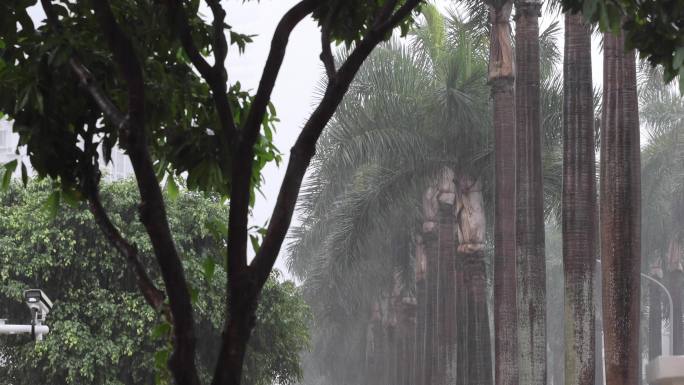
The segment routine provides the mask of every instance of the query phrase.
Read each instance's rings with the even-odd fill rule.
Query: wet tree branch
[[[308,120],[291,151],[290,159],[265,238],[250,267],[259,287],[263,286],[271,271],[288,230],[292,217],[303,178],[312,158],[315,153],[315,146],[320,135],[337,108],[358,70],[375,47],[403,20],[419,5],[422,0],[408,0],[393,14],[386,15],[384,20],[379,20],[378,26],[370,30],[341,66],[335,78],[335,82],[329,83],[323,98]]]
[[[150,238],[162,274],[170,304],[170,308],[174,319],[174,350],[169,361],[169,366],[177,385],[196,385],[200,384],[195,363],[195,342],[193,314],[189,291],[180,259],[177,253],[169,227],[163,199],[146,143],[144,101],[145,91],[142,70],[131,41],[124,33],[115,19],[108,0],[92,1],[94,11],[106,40],[128,88],[128,123],[121,133],[121,137],[127,137],[127,148],[135,174],[142,201],[139,208],[140,218]]]

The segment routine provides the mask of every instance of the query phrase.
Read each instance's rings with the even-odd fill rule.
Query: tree
[[[401,361],[399,366],[417,375],[408,379],[410,384],[425,384],[424,354],[432,351],[429,327],[443,333],[438,358],[447,364],[447,384],[490,384],[492,380],[489,327],[487,262],[491,259],[493,203],[493,151],[487,80],[488,40],[483,28],[470,19],[465,23],[454,15],[440,16],[430,7],[423,8],[425,20],[413,32],[414,45],[394,44],[380,47],[364,65],[320,143],[312,173],[300,201],[302,227],[296,229],[290,248],[290,266],[302,281],[314,314],[314,349],[307,362],[311,373],[321,375],[318,383],[339,384],[373,382],[356,368],[364,366],[369,338],[358,330],[366,330],[375,302],[380,304],[373,331],[394,330],[416,346],[413,358]],[[555,44],[556,24],[541,34],[545,166],[544,175],[549,202],[558,201],[560,190],[560,134],[562,87],[553,67],[560,57]],[[454,289],[444,284],[440,303],[428,291],[428,285],[445,277],[435,271],[448,272],[448,260],[438,258],[451,254],[455,287],[455,309],[440,304]],[[406,319],[415,322],[416,334],[401,334],[402,314],[385,301],[395,287],[395,273],[400,273],[405,304],[397,308],[410,311]],[[456,228],[457,239],[450,238],[448,227]],[[440,316],[446,312],[451,319],[446,325]],[[453,341],[456,346],[456,356],[448,348]],[[451,201],[454,210],[448,215]],[[433,239],[425,239],[429,231]],[[396,325],[391,321],[397,313]]]
[[[120,258],[97,229],[97,224],[81,204],[73,204],[56,211],[45,209],[45,203],[53,189],[48,182],[31,181],[25,189],[15,184],[0,196],[0,261],[1,265],[0,306],[1,314],[25,322],[29,316],[21,299],[22,290],[31,287],[41,287],[56,302],[48,320],[52,331],[41,344],[35,344],[25,336],[3,337],[0,351],[3,361],[0,371],[5,383],[19,385],[40,383],[61,384],[121,384],[166,383],[169,377],[164,358],[169,354],[170,326],[146,304],[136,287],[134,273],[120,269]],[[225,306],[220,292],[225,285],[225,265],[220,262],[223,235],[215,232],[209,224],[219,222],[226,214],[227,208],[211,197],[186,192],[174,197],[166,195],[170,223],[192,288],[199,333],[198,366],[201,379],[209,378],[217,348],[210,342],[219,337]],[[309,313],[299,291],[292,282],[280,282],[275,272],[264,287],[261,300],[269,307],[258,310],[256,331],[248,347],[244,383],[260,385],[273,383],[292,384],[301,379],[300,352],[307,348]],[[148,256],[151,246],[142,228],[135,220],[136,214],[130,204],[140,199],[132,181],[103,185],[102,200],[117,225],[125,227],[127,236]],[[160,277],[153,276],[154,283],[160,284]]]
[[[491,25],[489,79],[493,104],[493,121],[495,137],[495,217],[494,242],[495,246],[494,267],[495,384],[500,385],[518,384],[517,299],[516,236],[516,158],[514,70],[510,25],[510,18],[513,2],[509,1],[490,1],[490,19]]]
[[[672,319],[674,346],[675,354],[681,354],[684,350],[682,307],[681,294],[684,290],[683,270],[682,237],[681,228],[684,197],[683,191],[684,185],[681,160],[684,155],[682,137],[684,118],[684,105],[680,96],[675,88],[663,82],[662,69],[641,64],[639,73],[640,99],[640,117],[644,128],[648,130],[648,142],[642,152],[642,181],[643,189],[642,194],[643,210],[642,229],[644,265],[649,267],[649,273],[655,278],[667,285],[673,298],[674,311],[672,315],[666,313],[660,314],[661,302],[666,299],[660,296],[660,289],[653,285],[649,286],[649,355],[659,355],[661,348],[658,336],[661,332],[660,318],[664,315]]]
[[[487,142],[486,41],[473,33],[468,25],[455,16],[443,17],[432,7],[424,7],[425,22],[414,33],[414,44],[405,45],[395,42],[378,50],[362,68],[324,137],[314,164],[314,171],[300,202],[304,226],[297,230],[291,251],[292,266],[304,283],[317,321],[312,362],[333,383],[361,383],[365,381],[385,381],[343,368],[374,367],[376,361],[358,364],[358,351],[375,352],[384,330],[401,330],[401,318],[414,319],[414,327],[397,335],[397,340],[406,339],[416,346],[415,360],[399,361],[399,367],[413,366],[416,379],[408,378],[411,384],[452,381],[458,369],[458,376],[468,373],[463,366],[454,367],[456,334],[470,321],[478,327],[464,334],[457,349],[473,346],[471,359],[473,383],[486,383],[491,378],[484,252],[485,225],[482,184],[474,179],[487,176],[485,170],[490,158]],[[400,274],[405,306],[395,309],[385,302],[395,286],[395,272]],[[455,280],[454,273],[463,276],[466,268],[473,273],[472,290]],[[375,325],[364,337],[352,331],[365,328],[368,322]],[[398,309],[413,311],[415,316],[403,317]],[[472,318],[465,317],[467,305],[471,307]],[[474,295],[466,305],[467,289]],[[379,355],[392,356],[380,347]],[[397,310],[396,328],[392,321]]]
[[[19,133],[38,175],[57,179],[64,193],[85,199],[107,239],[133,265],[146,301],[173,321],[173,350],[168,362],[177,385],[197,385],[200,381],[195,363],[196,337],[190,292],[169,225],[158,179],[164,172],[186,177],[189,188],[217,192],[230,199],[226,253],[228,278],[224,297],[231,317],[225,319],[212,384],[240,385],[245,349],[254,324],[259,295],[271,271],[289,227],[302,179],[314,154],[318,137],[341,101],[357,71],[376,45],[390,37],[396,26],[406,31],[421,0],[353,1],[300,0],[285,14],[276,28],[259,87],[253,96],[241,89],[237,81],[229,85],[225,65],[229,42],[243,48],[250,38],[234,31],[225,23],[226,12],[217,0],[206,1],[214,20],[206,24],[199,16],[199,2],[165,1],[162,8],[156,2],[130,0],[78,2],[40,0],[48,22],[36,28],[26,10],[34,1],[14,0],[1,4],[2,74],[0,81],[4,90],[0,110],[14,120],[14,130]],[[310,15],[321,25],[321,57],[328,77],[323,96],[305,124],[295,144],[269,225],[259,233],[249,234],[249,210],[263,165],[277,156],[270,139],[275,117],[270,100],[292,29]],[[109,149],[117,142],[130,157],[140,194],[139,215],[149,237],[166,288],[163,292],[150,283],[148,266],[139,263],[139,253],[114,225],[100,203],[98,191],[98,147],[102,147],[107,162]],[[343,42],[353,48],[345,61],[336,66],[330,53],[331,42]],[[262,241],[254,259],[248,264],[247,246],[250,235]]]
[[[622,29],[625,36],[626,50],[637,49],[640,53],[640,57],[648,59],[652,66],[660,65],[664,68],[665,82],[670,81],[679,75],[680,92],[684,92],[684,34],[680,33],[684,25],[684,10],[677,0],[577,0],[562,0],[563,8],[574,13],[581,12],[590,21],[599,24],[601,30],[605,32],[610,30],[615,33]]]
[[[595,344],[594,273],[597,250],[597,219],[595,153],[594,108],[591,66],[591,28],[580,16],[567,13],[565,17],[565,30],[563,126],[563,183],[562,216],[563,260],[565,283],[565,383],[569,385],[595,385]]]
[[[516,246],[518,313],[519,374],[521,383],[542,385],[547,383],[546,362],[547,353],[546,334],[546,266],[544,236],[544,205],[542,165],[542,148],[540,86],[540,41],[538,19],[541,14],[541,1],[533,0],[518,0],[515,4],[516,29],[515,34],[515,97],[516,185]]]
[[[640,156],[638,102],[636,88],[636,61],[635,52],[624,48],[624,33],[620,32],[616,34],[604,33],[604,78],[603,111],[601,129],[600,227],[601,239],[603,314],[606,382],[612,384],[636,384],[639,380],[639,366],[640,272],[641,267],[640,232]]]

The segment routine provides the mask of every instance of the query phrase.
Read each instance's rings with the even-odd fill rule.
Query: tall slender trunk
[[[595,385],[595,330],[594,271],[596,267],[597,235],[594,121],[591,56],[591,31],[580,15],[565,14],[564,82],[563,127],[564,140],[562,214],[563,258],[565,283],[565,385]]]
[[[497,385],[518,385],[517,345],[516,278],[516,230],[515,164],[516,160],[514,79],[512,45],[510,38],[510,19],[512,2],[508,1],[500,7],[490,9],[491,28],[490,49],[489,78],[493,102],[493,119],[495,135],[495,215],[494,233],[495,243],[494,269],[495,380]]]
[[[671,294],[673,302],[673,307],[671,316],[672,332],[673,354],[684,354],[684,323],[682,307],[682,303],[684,290],[684,269],[682,265],[684,261],[684,254],[679,237],[679,232],[674,232],[668,248],[667,262],[668,278],[668,288]],[[673,212],[677,215],[682,213],[681,205],[678,201],[674,208]],[[675,225],[679,224],[680,218],[674,219]]]
[[[652,360],[658,356],[662,355],[662,311],[661,288],[654,283],[649,283],[648,292],[649,307],[648,332],[648,350],[649,360]],[[650,276],[654,279],[661,281],[662,279],[662,269],[659,263],[651,266]]]
[[[458,250],[458,255],[462,263],[462,275],[465,282],[464,287],[466,291],[461,300],[465,303],[464,310],[467,321],[466,329],[467,343],[462,351],[467,358],[459,368],[459,379],[462,370],[466,375],[463,383],[469,385],[492,385],[491,346],[486,287],[486,267],[484,259],[484,240],[486,228],[481,183],[477,180],[465,175],[459,175],[457,179],[457,198],[456,213],[459,243]],[[463,346],[465,341],[459,340],[459,346]],[[464,318],[459,313],[458,318]]]
[[[634,385],[639,383],[640,268],[641,264],[640,245],[640,154],[638,108],[636,88],[636,75],[635,52],[624,48],[624,36],[622,31],[616,34],[604,33],[604,77],[603,112],[601,136],[601,172],[600,211],[603,294],[603,309],[606,380],[610,385]]]
[[[416,316],[415,341],[414,362],[415,360],[414,383],[417,385],[425,385],[425,364],[427,325],[426,317],[427,311],[427,292],[426,287],[427,265],[427,258],[422,235],[417,235],[415,243],[415,268],[416,290]]]
[[[439,380],[434,383],[450,385],[454,382],[452,359],[456,354],[456,346],[455,341],[457,320],[456,322],[455,305],[456,283],[454,279],[456,252],[455,217],[454,212],[455,193],[454,172],[448,168],[444,168],[440,177],[438,198],[439,206],[439,267],[440,265],[438,298],[439,308],[439,328],[440,332],[438,338],[439,348],[438,352],[439,356],[438,366]]]
[[[673,354],[678,355],[684,355],[684,317],[683,304],[684,282],[684,271],[676,269],[669,272],[669,287],[673,302],[673,306],[671,318],[672,328]]]
[[[426,290],[425,331],[424,378],[424,385],[438,385],[438,375],[438,330],[439,326],[438,321],[439,317],[438,310],[439,272],[439,243],[438,236],[439,204],[438,199],[439,189],[431,186],[425,193],[423,201],[423,211],[424,219],[422,236],[426,259]]]
[[[516,140],[517,218],[516,227],[518,278],[518,319],[520,383],[532,385],[546,385],[547,378],[546,363],[546,276],[544,226],[544,210],[541,145],[539,29],[538,19],[541,15],[541,0],[516,0],[516,31],[515,35],[516,69],[515,91],[516,103],[515,121],[516,125]]]

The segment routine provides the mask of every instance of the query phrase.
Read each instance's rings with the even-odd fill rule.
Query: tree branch
[[[242,131],[240,140],[236,144],[233,165],[229,222],[228,259],[228,273],[232,276],[238,275],[247,267],[247,233],[251,178],[255,144],[268,103],[284,57],[290,34],[296,25],[305,17],[312,12],[319,3],[317,0],[301,0],[283,16],[275,30],[270,50],[255,98],[251,105],[249,113]]]
[[[371,29],[349,56],[337,73],[335,84],[329,84],[321,101],[308,120],[291,151],[291,155],[286,172],[264,240],[250,267],[257,281],[258,287],[262,287],[268,278],[279,252],[290,224],[303,178],[314,154],[317,141],[322,131],[334,113],[347,91],[354,77],[363,63],[373,50],[384,38],[390,32],[416,8],[422,0],[408,0],[392,15],[387,15],[385,20],[381,20],[376,29]]]
[[[328,77],[328,82],[333,82],[336,71],[333,54],[331,49],[330,30],[330,25],[333,19],[333,17],[338,11],[342,4],[342,2],[338,2],[334,10],[331,10],[321,27],[321,50],[320,58],[324,65],[327,77]]]
[[[173,320],[168,306],[164,304],[165,298],[164,293],[155,286],[146,271],[138,256],[138,250],[136,246],[129,243],[121,234],[119,230],[112,222],[102,204],[97,186],[94,180],[90,180],[85,188],[90,210],[104,236],[115,249],[125,258],[136,274],[138,286],[146,301],[156,312],[162,313],[169,323],[173,325]]]
[[[121,29],[114,17],[108,0],[100,0],[92,2],[95,15],[128,87],[128,108],[129,116],[128,123],[120,135],[127,138],[127,148],[135,174],[142,201],[139,208],[141,220],[150,238],[162,275],[169,298],[171,311],[174,319],[174,351],[168,363],[177,385],[199,385],[199,379],[195,363],[195,342],[193,312],[188,287],[184,275],[182,264],[175,248],[169,227],[163,199],[161,192],[147,147],[145,131],[144,99],[145,91],[142,70],[131,42]]]
[[[182,0],[170,0],[166,2],[169,9],[169,15],[176,30],[180,41],[191,62],[210,87],[222,130],[216,132],[222,147],[222,153],[226,155],[230,153],[232,143],[237,131],[227,94],[227,77],[224,66],[225,59],[227,55],[227,44],[224,33],[223,25],[225,16],[225,12],[218,1],[214,0],[207,1],[214,14],[213,28],[215,63],[212,67],[201,54],[193,40],[188,18],[183,7]],[[223,162],[228,164],[227,158]]]

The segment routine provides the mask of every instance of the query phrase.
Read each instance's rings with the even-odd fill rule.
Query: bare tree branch
[[[114,17],[108,0],[100,0],[92,2],[95,15],[128,87],[128,125],[120,135],[127,137],[127,148],[135,174],[142,201],[139,208],[141,220],[150,238],[165,284],[174,321],[174,351],[168,363],[177,385],[199,385],[199,379],[195,363],[195,339],[193,313],[188,286],[184,274],[182,264],[176,250],[168,223],[164,202],[148,150],[145,132],[144,98],[145,92],[142,70],[131,41],[123,32]]]

